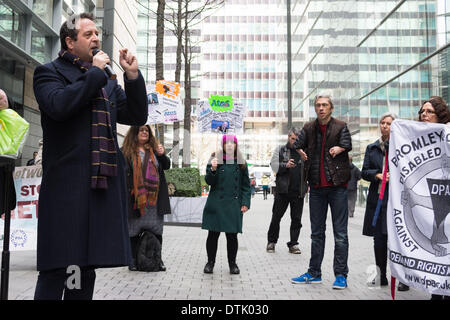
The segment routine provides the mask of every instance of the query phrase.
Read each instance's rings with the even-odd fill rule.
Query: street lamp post
[[[287,6],[287,81],[288,103],[288,121],[287,125],[288,129],[292,127],[292,67],[291,62],[292,64],[291,55],[291,5],[290,0],[286,0]]]

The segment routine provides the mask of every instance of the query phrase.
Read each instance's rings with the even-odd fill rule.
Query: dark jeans
[[[288,206],[290,205],[291,224],[290,225],[290,240],[287,244],[288,248],[294,245],[297,245],[301,227],[302,227],[301,221],[303,206],[304,199],[297,195],[283,194],[275,193],[275,199],[273,204],[272,213],[272,217],[268,232],[268,243],[276,243],[279,237],[280,225],[281,220],[284,215],[286,211]]]
[[[67,269],[58,269],[46,271],[40,271],[38,277],[35,292],[34,300],[92,300],[96,276],[95,269],[93,268],[81,268],[80,276],[80,289],[69,289],[66,285],[67,279],[75,274],[73,273],[66,273]]]
[[[209,230],[207,239],[206,246],[208,258],[208,262],[215,262],[217,250],[219,235],[220,237],[220,232],[210,231]],[[227,255],[229,263],[235,263],[236,261],[237,252],[238,248],[238,244],[237,233],[226,233],[227,243]]]
[[[327,218],[328,204],[330,206],[335,244],[333,269],[335,276],[341,275],[347,278],[348,270],[348,237],[347,233],[348,217],[348,208],[347,189],[344,187],[326,187],[322,188],[310,188],[310,202],[309,200],[311,228],[311,257],[308,272],[314,277],[321,277],[321,265],[324,257],[325,241],[326,219]]]
[[[263,185],[263,198],[264,200],[267,199],[267,195],[269,194],[269,189],[267,186],[266,189]]]

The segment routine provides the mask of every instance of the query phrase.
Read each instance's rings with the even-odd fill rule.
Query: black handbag
[[[145,230],[140,233],[139,238],[137,250],[136,263],[136,267],[138,271],[142,271],[151,272],[160,271],[160,266],[162,262],[161,257],[161,245],[159,241],[156,237],[150,230]]]

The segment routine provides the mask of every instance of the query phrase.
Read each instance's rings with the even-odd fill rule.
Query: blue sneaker
[[[294,278],[291,279],[291,283],[296,284],[310,284],[321,283],[322,280],[321,277],[314,277],[310,275],[312,274],[306,273],[298,277]]]
[[[338,275],[336,278],[335,282],[333,284],[333,289],[337,289],[341,290],[346,288],[347,286],[347,281],[345,277],[341,275]]]

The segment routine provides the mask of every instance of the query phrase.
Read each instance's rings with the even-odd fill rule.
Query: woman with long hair
[[[140,234],[143,230],[151,231],[156,237],[162,245],[163,223],[165,214],[171,214],[171,209],[168,194],[168,189],[164,171],[170,168],[170,159],[165,155],[165,151],[162,145],[156,139],[149,125],[132,126],[125,137],[122,150],[127,164],[127,180],[129,203],[128,225],[133,259],[133,264],[129,269],[133,271],[137,270],[136,263],[137,248]],[[159,271],[165,271],[166,268],[161,260]]]
[[[217,251],[218,239],[221,232],[225,232],[227,240],[227,253],[229,266],[231,274],[239,274],[240,271],[236,263],[236,259],[238,247],[238,241],[237,234],[242,232],[242,227],[243,215],[250,208],[251,190],[247,164],[238,149],[238,144],[236,136],[232,135],[224,135],[222,139],[222,148],[213,154],[207,166],[205,180],[211,187],[203,213],[202,229],[209,230],[206,245],[208,261],[204,269],[204,273],[212,273],[214,267]]]

